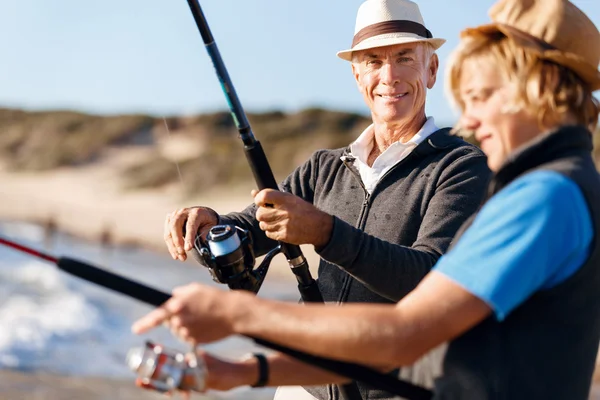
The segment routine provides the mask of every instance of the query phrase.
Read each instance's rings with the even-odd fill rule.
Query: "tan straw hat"
[[[445,39],[433,38],[432,34],[424,25],[423,19],[417,4],[408,0],[367,0],[358,8],[354,37],[351,49],[338,52],[337,56],[350,62],[352,58],[352,52],[366,49],[413,42],[430,42],[436,50],[445,43]]]
[[[600,89],[600,72],[598,68],[600,61],[600,33],[592,21],[578,8],[568,0],[500,0],[490,9],[489,14],[493,23],[473,28],[469,28],[462,32],[461,37],[478,34],[488,34],[500,31],[520,45],[536,50],[542,58],[564,66],[575,72],[582,80],[591,85],[592,90]]]

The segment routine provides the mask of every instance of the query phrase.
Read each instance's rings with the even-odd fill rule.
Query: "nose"
[[[461,116],[459,122],[459,126],[461,130],[465,131],[469,131],[473,133],[474,134],[481,124],[479,120],[473,116],[466,110],[465,109]]]
[[[399,82],[399,69],[397,65],[393,62],[384,62],[381,68],[380,75],[381,82],[389,86],[393,86]]]

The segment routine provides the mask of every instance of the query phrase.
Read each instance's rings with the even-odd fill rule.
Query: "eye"
[[[487,90],[483,90],[476,95],[477,102],[478,101],[484,101],[490,98],[490,97],[493,92],[491,89],[485,89]]]
[[[484,102],[489,99],[494,92],[494,89],[488,88],[490,89],[483,89],[478,91],[474,91],[470,93],[465,96],[465,101],[472,102],[470,103],[475,103]]]
[[[367,65],[372,66],[382,65],[381,64],[381,60],[376,59],[372,59],[367,61]]]
[[[413,61],[413,58],[409,57],[400,57],[398,60],[398,62],[403,63],[408,63]]]

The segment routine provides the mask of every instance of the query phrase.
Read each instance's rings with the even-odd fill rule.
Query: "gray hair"
[[[435,49],[431,43],[427,42],[420,42],[417,44],[421,47],[424,47],[424,50],[425,64],[429,64],[430,61],[432,57],[435,53]],[[352,54],[352,58],[351,60],[352,64],[356,64],[360,62],[360,60],[358,60],[358,56],[357,52],[353,52]]]

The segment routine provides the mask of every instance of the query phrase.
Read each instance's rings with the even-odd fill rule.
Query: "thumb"
[[[209,230],[212,226],[212,219],[209,211],[205,210],[201,210],[201,211],[190,213],[187,220],[186,225],[185,247],[184,247],[186,251],[190,251],[193,248],[197,235],[202,234],[205,230],[207,234]],[[203,228],[201,232],[199,231]]]

